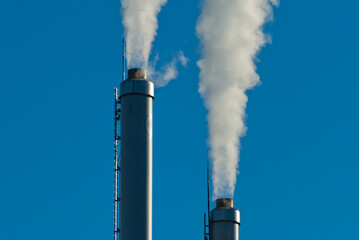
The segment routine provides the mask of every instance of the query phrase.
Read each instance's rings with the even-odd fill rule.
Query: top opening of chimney
[[[216,200],[216,204],[217,208],[233,208],[233,200],[229,198],[221,198]]]
[[[130,79],[145,80],[147,77],[147,73],[145,69],[137,68],[132,68],[134,69],[129,69],[128,72],[128,79]]]

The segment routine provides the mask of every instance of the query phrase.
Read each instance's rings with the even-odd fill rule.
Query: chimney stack
[[[121,168],[120,175],[120,240],[152,240],[152,103],[154,99],[154,84],[146,79],[146,70],[142,69],[130,69],[128,72],[128,79],[122,82],[120,86],[121,119],[121,143],[120,164]]]
[[[239,233],[238,233],[240,222],[240,213],[238,209],[233,208],[233,200],[228,198],[221,198],[216,200],[216,208],[211,211],[210,226],[209,232],[210,240],[239,240]]]

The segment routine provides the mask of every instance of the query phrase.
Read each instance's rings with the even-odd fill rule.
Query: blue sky
[[[113,88],[119,84],[121,77],[122,31],[119,1],[72,0],[54,1],[0,0],[0,100],[1,104],[0,133],[0,240],[33,239],[112,239],[113,143]],[[242,139],[241,158],[235,194],[235,205],[241,212],[240,238],[248,240],[263,239],[359,239],[357,228],[359,221],[358,158],[359,113],[358,76],[359,34],[357,30],[359,2],[350,0],[284,1],[274,11],[274,21],[265,26],[265,31],[271,34],[273,42],[261,51],[257,65],[262,84],[248,92],[247,135]],[[169,61],[181,49],[191,61],[187,68],[180,68],[179,78],[155,91],[154,114],[154,156],[153,239],[203,239],[203,214],[206,209],[206,167],[207,112],[198,91],[198,68],[195,63],[200,57],[199,42],[195,34],[195,25],[200,12],[200,1],[186,0],[170,0],[159,15],[159,27],[152,53],[160,56],[159,66]]]

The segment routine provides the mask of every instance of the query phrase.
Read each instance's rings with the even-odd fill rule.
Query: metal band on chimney
[[[233,222],[239,224],[240,224],[240,212],[237,210],[233,208],[229,209],[222,209],[219,211],[213,211],[212,214],[212,222]]]

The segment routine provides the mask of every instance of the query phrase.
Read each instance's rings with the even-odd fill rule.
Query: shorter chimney
[[[240,213],[238,209],[233,208],[233,200],[228,198],[221,198],[216,200],[216,208],[211,211],[210,226],[209,234],[210,236],[210,240],[239,240],[239,233],[238,233],[240,222]]]

